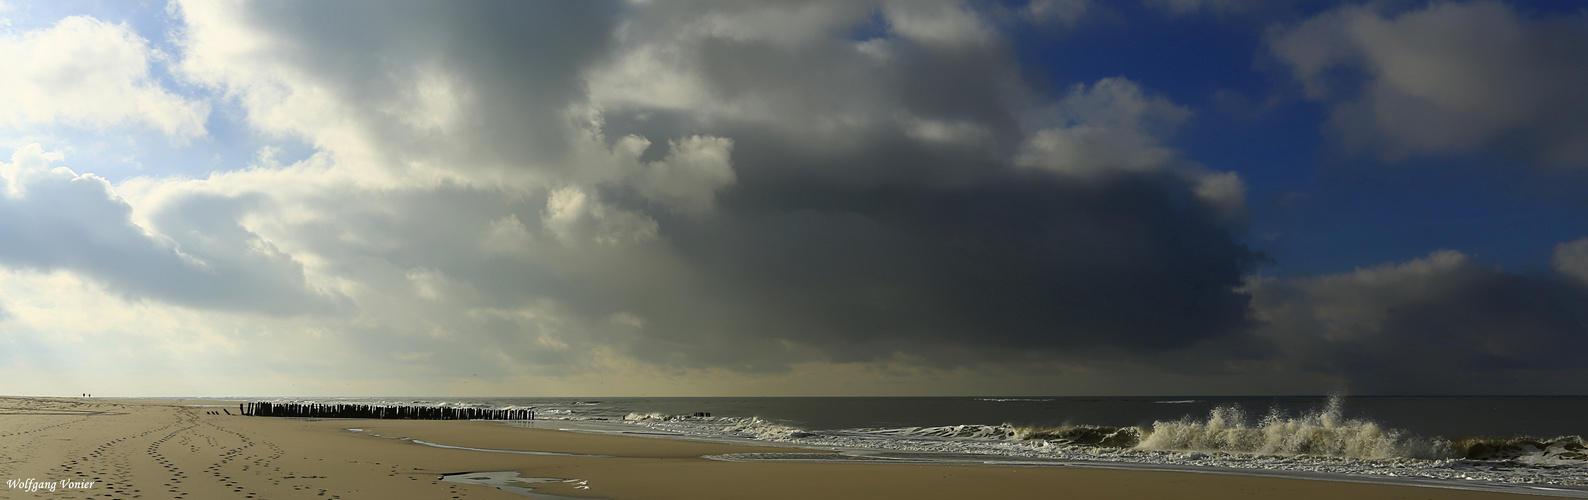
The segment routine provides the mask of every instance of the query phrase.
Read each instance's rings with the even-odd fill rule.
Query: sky
[[[1588,118],[1588,10],[1569,2],[1437,1],[1078,0],[401,2],[0,0],[0,365],[0,394],[152,396],[444,396],[1581,394],[1588,381]]]

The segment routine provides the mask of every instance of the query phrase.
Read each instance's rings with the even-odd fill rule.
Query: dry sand
[[[0,498],[291,499],[525,499],[493,487],[438,481],[441,474],[471,471],[517,471],[525,477],[552,477],[584,481],[536,485],[535,493],[607,499],[963,499],[971,498],[1206,499],[1244,498],[1321,499],[1538,499],[1543,497],[1418,487],[1188,473],[1059,468],[977,466],[722,462],[698,458],[707,454],[790,451],[779,449],[519,428],[488,422],[335,419],[321,420],[209,415],[223,409],[185,406],[216,401],[0,398],[0,479],[47,482],[57,485],[56,491],[0,487]],[[465,447],[604,455],[611,457],[523,455],[428,447],[394,437]],[[94,483],[88,488],[59,488],[62,480]]]

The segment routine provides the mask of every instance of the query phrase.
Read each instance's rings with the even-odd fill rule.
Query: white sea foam
[[[625,422],[660,431],[714,439],[746,439],[813,448],[863,450],[982,456],[1003,460],[1026,459],[1329,473],[1451,480],[1588,487],[1588,467],[1582,439],[1575,436],[1550,440],[1474,440],[1466,443],[1412,437],[1367,420],[1343,418],[1338,398],[1321,410],[1292,417],[1274,411],[1254,422],[1235,406],[1214,409],[1204,421],[1188,418],[1170,422],[1156,422],[1151,428],[1094,426],[1028,427],[1005,425],[968,425],[855,429],[812,431],[757,418],[671,416],[655,414],[632,414]],[[1491,454],[1487,457],[1468,456],[1470,450]]]
[[[625,421],[633,422],[656,421],[665,421],[674,420],[677,416],[661,414],[662,413],[631,413],[624,418]]]
[[[1234,404],[1219,407],[1204,415],[1157,421],[1150,425],[1116,427],[1088,425],[1041,427],[1004,424],[832,429],[804,429],[790,422],[750,417],[709,417],[646,412],[641,408],[557,401],[534,407],[538,418],[562,421],[612,421],[601,432],[627,432],[620,429],[635,426],[666,434],[735,441],[773,443],[806,448],[849,450],[843,456],[872,456],[877,459],[930,461],[952,456],[962,460],[1010,463],[1098,462],[1182,468],[1193,467],[1365,475],[1467,482],[1486,481],[1566,488],[1588,498],[1588,447],[1580,436],[1567,436],[1544,439],[1518,437],[1454,439],[1417,436],[1367,419],[1346,417],[1339,397],[1324,406],[1298,415],[1272,411],[1260,416],[1250,415]],[[1018,398],[981,398],[1000,402]],[[826,459],[812,454],[803,460]],[[1195,400],[1172,400],[1163,403],[1181,403]]]
[[[850,432],[858,434],[866,434],[878,436],[950,438],[991,439],[1005,439],[1016,435],[1016,428],[1008,425],[955,425],[951,426],[856,429]]]
[[[749,419],[728,419],[729,425],[723,427],[725,431],[733,434],[753,437],[757,439],[770,440],[812,437],[816,434],[798,428],[763,420],[757,417],[753,417]]]
[[[1534,465],[1588,467],[1588,444],[1581,436],[1563,436],[1545,440],[1525,438],[1491,439],[1480,438],[1457,440],[1452,444],[1466,459],[1512,461]]]
[[[1273,411],[1256,423],[1249,422],[1240,406],[1215,407],[1206,420],[1185,419],[1168,422],[1156,422],[1136,447],[1145,450],[1203,451],[1285,456],[1304,455],[1317,455],[1334,457],[1387,459],[1394,458],[1444,459],[1457,457],[1448,443],[1438,440],[1412,438],[1368,420],[1347,419],[1342,416],[1342,397],[1332,397],[1324,410],[1296,417]]]
[[[802,429],[754,417],[748,418],[720,417],[700,417],[685,415],[667,415],[656,413],[632,413],[623,419],[626,423],[639,424],[649,428],[689,435],[731,437],[771,441],[781,441],[791,439],[814,437],[813,433]]]

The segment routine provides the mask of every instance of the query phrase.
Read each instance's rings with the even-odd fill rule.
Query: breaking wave
[[[727,432],[739,435],[754,437],[758,439],[769,440],[810,437],[816,436],[816,434],[801,429],[764,420],[757,417],[753,417],[749,419],[734,419],[723,429]]]
[[[674,420],[682,417],[680,416],[668,415],[660,413],[630,413],[622,420],[630,422],[661,421],[667,421]]]
[[[1129,449],[1148,451],[1215,452],[1250,455],[1390,459],[1396,458],[1435,459],[1506,455],[1511,456],[1537,455],[1542,450],[1554,450],[1552,456],[1573,457],[1582,455],[1581,442],[1567,439],[1545,442],[1476,441],[1458,444],[1443,440],[1411,436],[1399,430],[1388,429],[1370,420],[1343,417],[1343,398],[1333,397],[1324,408],[1296,417],[1275,410],[1260,419],[1250,419],[1240,406],[1223,406],[1213,409],[1205,419],[1183,418],[1179,420],[1154,422],[1150,428],[1077,425],[1050,427],[1028,427],[1008,425],[962,425],[864,430],[866,434],[911,437],[1016,441],[1040,441],[1051,445]]]
[[[1141,441],[1142,429],[1135,427],[1118,427],[1075,425],[1071,426],[1040,428],[1019,427],[1014,437],[1021,440],[1040,440],[1055,444],[1071,446],[1088,446],[1118,448],[1133,448]]]
[[[1551,439],[1515,438],[1472,438],[1456,440],[1450,444],[1462,458],[1476,460],[1511,461],[1535,465],[1569,465],[1588,466],[1588,444],[1581,436],[1564,436]]]
[[[1366,419],[1346,418],[1342,397],[1335,396],[1321,409],[1295,416],[1273,410],[1259,418],[1252,418],[1238,405],[1216,407],[1200,420],[1189,416],[1173,421],[1156,421],[1149,427],[1084,425],[1036,426],[964,424],[944,426],[847,429],[817,432],[759,418],[709,417],[631,412],[624,421],[689,434],[707,434],[784,442],[827,441],[853,439],[879,439],[918,443],[925,439],[973,446],[977,442],[1035,449],[1084,451],[1090,449],[1100,453],[1208,453],[1261,457],[1311,457],[1339,459],[1460,461],[1496,461],[1539,466],[1588,466],[1588,445],[1579,435],[1546,439],[1524,438],[1473,438],[1453,440],[1416,436]]]
[[[727,417],[708,417],[684,415],[668,415],[657,413],[630,413],[623,421],[644,425],[653,428],[689,434],[699,434],[703,431],[710,434],[764,440],[778,441],[817,436],[814,433],[798,428],[762,419],[758,417],[743,418]]]
[[[1169,422],[1156,421],[1135,448],[1146,450],[1222,452],[1262,455],[1313,455],[1348,458],[1407,458],[1430,459],[1455,458],[1459,456],[1450,443],[1443,440],[1413,437],[1397,430],[1387,429],[1370,420],[1348,419],[1342,415],[1342,397],[1331,397],[1325,409],[1296,417],[1273,411],[1256,422],[1250,421],[1239,406],[1224,406],[1213,409],[1206,420],[1183,419]]]
[[[909,427],[801,428],[799,422],[759,417],[736,417],[643,412],[633,406],[607,406],[594,401],[558,402],[533,406],[540,418],[573,421],[612,420],[681,436],[777,443],[824,450],[847,450],[844,460],[898,460],[913,453],[917,460],[968,460],[974,463],[1060,463],[1073,461],[1241,469],[1403,477],[1445,481],[1482,481],[1563,486],[1588,495],[1588,441],[1577,435],[1553,437],[1455,437],[1421,436],[1368,419],[1347,417],[1343,397],[1333,397],[1325,404],[1297,414],[1276,410],[1251,414],[1233,402],[1204,413],[1139,426],[975,424]],[[830,460],[834,453],[757,455],[756,459]],[[994,404],[1028,400],[1024,398],[977,398]],[[1165,398],[1151,403],[1177,404],[1198,403],[1206,400],[1172,400]],[[1459,415],[1429,412],[1426,418],[1463,418]],[[606,423],[591,427],[607,432]],[[1570,426],[1555,432],[1574,433]]]
[[[972,439],[1012,441],[1039,441],[1055,445],[1127,448],[1135,446],[1141,438],[1141,429],[1134,427],[1116,427],[1081,425],[1050,427],[1029,427],[1004,424],[1000,425],[956,425],[952,426],[864,429],[853,432],[872,435],[918,438]]]

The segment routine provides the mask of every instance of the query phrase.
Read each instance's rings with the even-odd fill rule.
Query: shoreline
[[[1301,500],[1348,497],[1364,500],[1409,498],[1520,499],[1568,495],[1588,499],[1585,491],[1496,491],[1336,477],[1159,467],[1150,468],[1101,463],[1032,464],[886,463],[839,461],[727,461],[702,457],[740,453],[811,453],[819,450],[760,444],[705,442],[644,433],[596,433],[513,426],[493,421],[459,421],[279,418],[207,414],[224,408],[225,400],[25,398],[0,397],[0,444],[9,453],[0,462],[0,477],[10,480],[95,481],[94,487],[30,493],[10,487],[7,493],[52,498],[89,498],[109,493],[124,498],[527,498],[495,487],[440,480],[444,474],[513,471],[522,477],[568,479],[574,482],[512,483],[538,494],[577,498],[639,499],[820,498],[915,498],[1014,497],[1063,492],[1086,498],[1224,498],[1253,495]]]
[[[785,448],[784,452],[772,453],[775,457],[708,456],[703,458],[735,462],[854,464],[862,466],[889,464],[904,464],[940,466],[1058,468],[1203,474],[1243,477],[1351,483],[1499,493],[1564,498],[1588,498],[1588,489],[1548,484],[1503,483],[1488,481],[1461,482],[1423,477],[1356,474],[1275,469],[1182,465],[1142,462],[1063,459],[1043,459],[1019,457],[903,451],[887,449],[853,449],[819,446],[801,446],[797,443],[763,442],[745,438],[707,437],[640,428],[627,429],[625,424],[605,422],[593,427],[582,421],[542,420],[529,424],[529,428],[554,428],[558,431],[629,436],[643,438]],[[520,422],[494,422],[508,426],[525,427]]]

